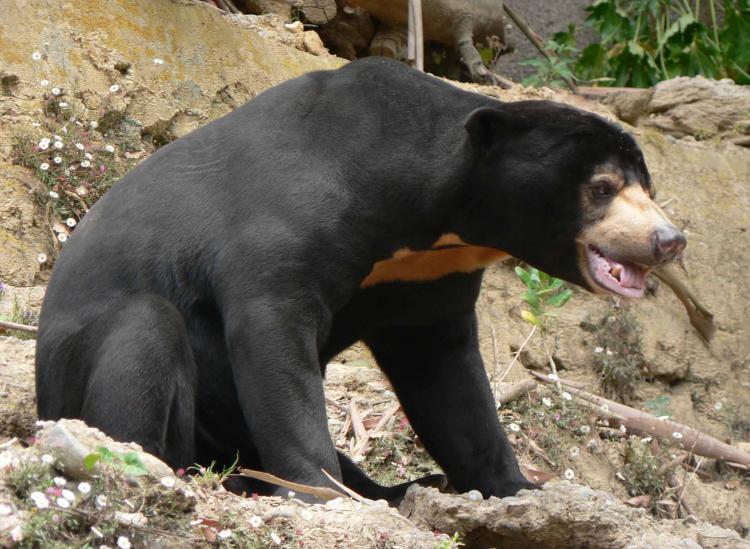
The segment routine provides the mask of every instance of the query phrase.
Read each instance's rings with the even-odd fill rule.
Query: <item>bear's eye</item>
[[[615,191],[615,185],[611,180],[607,179],[598,179],[592,183],[591,190],[592,195],[596,198],[601,199],[608,198],[614,195]]]

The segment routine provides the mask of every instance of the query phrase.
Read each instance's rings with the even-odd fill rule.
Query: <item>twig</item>
[[[552,62],[553,58],[552,54],[546,48],[540,36],[533,31],[525,21],[515,11],[510,8],[506,0],[503,4],[504,10],[523,33],[531,42],[535,47],[548,61]],[[577,93],[577,85],[572,79],[564,75],[559,75],[573,93]]]
[[[538,326],[534,325],[529,333],[518,349],[518,350],[513,353],[513,358],[512,360],[501,377],[498,381],[501,382],[503,381],[511,369],[519,359],[521,353],[534,334]],[[494,331],[493,336],[494,338]]]
[[[34,333],[38,333],[38,328],[35,326],[26,325],[7,321],[0,320],[0,328],[5,329],[25,332]]]
[[[496,393],[495,398],[496,402],[500,405],[506,404],[536,389],[537,385],[535,381],[530,379],[511,384],[507,384],[502,391],[498,390]]]
[[[705,457],[701,456],[695,467],[695,469],[690,475],[682,488],[679,493],[679,497],[677,503],[677,507],[679,510],[680,505],[683,504],[683,497],[685,492],[690,484],[690,483],[695,476],[697,471],[700,467]],[[686,511],[690,514],[692,513],[688,506],[685,504]]]
[[[294,491],[311,495],[327,500],[335,499],[341,497],[346,497],[346,495],[331,488],[325,487],[318,487],[301,484],[285,480],[266,472],[242,468],[239,468],[239,474],[245,476],[286,488]]]
[[[353,490],[349,488],[329,474],[325,469],[320,469],[328,479],[347,494],[354,499],[360,502],[367,502],[368,500]]]

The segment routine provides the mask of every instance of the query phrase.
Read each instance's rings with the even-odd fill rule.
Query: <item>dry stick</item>
[[[750,453],[729,445],[715,438],[700,432],[694,428],[669,420],[662,420],[650,414],[620,403],[587,392],[577,388],[565,381],[559,381],[568,387],[575,396],[613,412],[623,419],[613,418],[634,433],[644,436],[654,436],[663,441],[674,445],[678,439],[682,442],[676,443],[683,449],[702,456],[738,465],[741,468],[750,469]],[[546,376],[533,372],[534,376],[549,383],[553,382]],[[680,433],[680,437],[674,437],[675,433]]]
[[[368,500],[353,490],[349,488],[329,474],[325,469],[320,469],[328,479],[347,494],[354,499],[360,502],[367,502]]]
[[[683,497],[690,483],[695,476],[703,461],[704,457],[702,456],[697,463],[694,471],[690,475],[680,491],[679,496],[677,503],[677,509],[679,510],[680,505],[683,504],[688,514],[692,514],[691,510],[685,501],[683,503]]]
[[[408,41],[407,46],[408,58],[415,68],[424,72],[424,49],[422,9],[421,0],[408,0]]]
[[[673,270],[665,267],[661,267],[652,271],[655,276],[670,287],[677,297],[683,304],[688,314],[691,323],[696,329],[706,343],[710,342],[716,332],[716,327],[713,321],[714,317],[712,313],[705,308],[697,299],[687,286],[679,279]]]
[[[503,4],[504,10],[523,33],[531,42],[535,47],[548,61],[553,62],[553,55],[547,50],[540,36],[533,31],[525,21],[514,11],[510,7],[506,0]],[[577,85],[572,79],[567,76],[560,75],[560,76],[573,93],[577,93]]]
[[[534,325],[529,333],[526,338],[516,352],[513,353],[513,358],[511,362],[499,380],[499,383],[503,381],[511,369],[519,359],[521,353],[530,340],[534,334],[538,326]],[[494,331],[493,336],[494,338]]]
[[[537,386],[536,381],[529,379],[516,383],[510,384],[501,390],[498,390],[495,397],[497,403],[503,405],[529,393],[535,390]]]
[[[305,485],[285,480],[266,472],[242,468],[239,471],[241,475],[259,480],[298,492],[316,496],[322,499],[329,500],[341,497],[345,499],[346,495],[331,488],[325,487],[320,487]]]
[[[26,325],[7,321],[0,320],[0,328],[3,329],[13,330],[34,333],[38,333],[38,328],[35,326]]]

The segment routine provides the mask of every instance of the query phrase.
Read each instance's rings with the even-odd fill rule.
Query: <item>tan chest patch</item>
[[[492,264],[510,257],[506,252],[492,248],[480,246],[474,246],[464,243],[454,235],[444,235],[429,250],[415,251],[408,249],[398,250],[391,258],[379,261],[375,263],[372,270],[360,284],[360,288],[368,288],[381,283],[399,281],[433,281],[453,273],[470,273],[487,267]]]

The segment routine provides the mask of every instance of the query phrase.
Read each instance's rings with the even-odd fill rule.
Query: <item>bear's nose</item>
[[[672,225],[657,228],[653,234],[654,253],[657,259],[661,262],[671,261],[682,253],[686,245],[686,238],[682,232]]]

